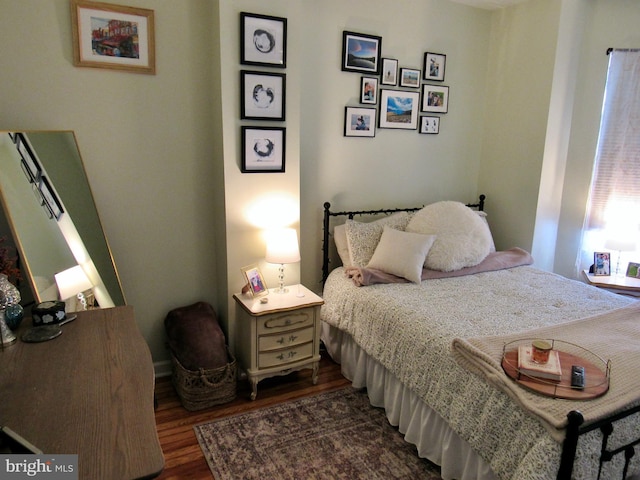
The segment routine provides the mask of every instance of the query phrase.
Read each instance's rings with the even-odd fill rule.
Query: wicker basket
[[[184,408],[190,411],[194,411],[229,402],[236,398],[236,378],[237,368],[236,361],[227,347],[227,354],[229,361],[225,366],[214,369],[200,369],[196,371],[186,369],[171,351],[173,367],[172,381]]]

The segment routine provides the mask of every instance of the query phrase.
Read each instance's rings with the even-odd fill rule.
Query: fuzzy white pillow
[[[347,220],[345,224],[351,265],[357,267],[363,267],[368,264],[377,246],[383,231],[383,227],[386,225],[399,230],[404,230],[410,220],[410,215],[406,212],[400,212],[375,221],[367,223],[358,222],[353,220]]]
[[[420,283],[425,259],[436,238],[434,235],[426,235],[401,231],[385,226],[377,247],[370,261],[366,267],[379,270],[408,280],[415,283]]]
[[[414,214],[405,230],[411,232],[438,236],[437,237],[425,260],[425,268],[442,271],[452,271],[467,267],[474,266],[481,262],[489,253],[492,240],[491,235],[483,219],[472,210],[460,202],[442,201],[427,206]]]

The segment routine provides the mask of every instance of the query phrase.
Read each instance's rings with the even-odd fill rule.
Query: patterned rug
[[[254,479],[267,480],[300,480],[409,479],[440,480],[439,468],[418,456],[414,446],[406,443],[397,429],[389,425],[383,409],[371,407],[366,393],[350,387],[194,426],[196,436],[215,479],[220,480]]]

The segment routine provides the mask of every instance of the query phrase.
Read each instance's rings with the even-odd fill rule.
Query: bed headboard
[[[322,249],[323,253],[322,266],[322,284],[324,284],[329,274],[329,263],[330,265],[329,252],[330,222],[331,217],[345,216],[349,219],[353,219],[357,215],[377,215],[381,214],[386,215],[392,214],[398,212],[413,212],[421,209],[425,206],[406,208],[396,208],[373,210],[366,210],[346,211],[334,212],[330,210],[331,206],[329,202],[324,202],[323,229],[323,244]],[[481,193],[477,203],[469,204],[465,204],[471,208],[476,208],[479,212],[484,210],[485,195]]]

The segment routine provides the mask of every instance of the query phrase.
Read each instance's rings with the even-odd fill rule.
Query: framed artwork
[[[270,292],[269,291],[263,276],[258,268],[257,264],[253,264],[241,268],[242,273],[247,283],[248,289],[253,297],[258,297],[266,295]]]
[[[444,81],[446,61],[446,55],[443,54],[426,52],[424,56],[423,70],[424,74],[424,80],[437,81]]]
[[[54,192],[46,176],[41,177],[40,190],[43,198],[45,202],[45,206],[56,220],[59,220],[64,212],[63,208],[58,198]]]
[[[374,77],[362,77],[361,82],[360,103],[367,104],[377,104],[378,78]]]
[[[409,129],[417,129],[419,105],[419,92],[382,89],[380,92],[380,107],[379,124],[380,128]]]
[[[405,87],[420,88],[420,70],[405,68],[400,68],[400,86]]]
[[[594,252],[594,267],[593,274],[597,276],[610,276],[610,252]]]
[[[74,58],[74,65],[84,67],[106,68],[146,74],[155,74],[154,10],[79,0],[72,0],[71,8]]]
[[[367,107],[345,107],[344,136],[351,137],[375,137],[375,129],[376,109]]]
[[[382,74],[381,83],[384,85],[396,85],[397,83],[398,59],[383,58],[381,70]]]
[[[342,70],[345,71],[368,73],[378,75],[380,71],[381,57],[380,59],[382,38],[378,36],[367,35],[352,32],[344,31],[343,36],[342,59]]]
[[[640,278],[640,263],[629,262],[627,269],[626,274],[627,277]]]
[[[439,132],[440,121],[440,117],[430,116],[420,116],[420,124],[419,133],[424,134],[438,134]]]
[[[438,86],[426,84],[422,86],[422,112],[447,113],[448,109],[449,91],[449,86]]]
[[[286,135],[285,128],[277,127],[262,127],[242,126],[242,162],[241,171],[244,173],[260,173],[281,172],[285,172],[285,145]]]
[[[272,73],[268,72],[260,72],[241,70],[241,119],[251,119],[285,121],[285,115],[286,83],[286,78],[285,74]]]
[[[41,166],[33,153],[25,137],[22,133],[15,133],[15,145],[21,157],[21,167],[30,183],[38,182],[42,174]]]
[[[240,16],[241,24],[241,64],[250,65],[259,65],[280,68],[286,68],[287,26],[287,19],[277,17],[241,12]]]

